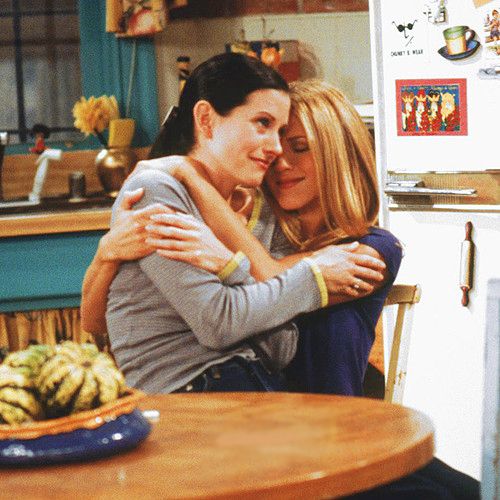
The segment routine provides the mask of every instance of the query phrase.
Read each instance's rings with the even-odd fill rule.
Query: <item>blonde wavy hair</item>
[[[352,240],[367,234],[369,227],[375,224],[379,208],[378,188],[372,136],[354,107],[340,91],[326,82],[315,80],[307,80],[291,84],[291,113],[297,117],[303,125],[316,168],[320,206],[324,217],[324,231],[312,238],[306,239],[302,234],[299,220],[296,214],[282,210],[275,201],[271,200],[285,235],[295,247],[301,250],[310,250],[319,248],[327,244]]]

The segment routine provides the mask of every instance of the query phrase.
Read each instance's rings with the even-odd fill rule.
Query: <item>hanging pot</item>
[[[102,186],[107,195],[111,197],[116,197],[124,181],[135,165],[137,161],[136,155],[132,149],[128,147],[109,147],[101,150],[97,155],[95,162],[98,176]]]

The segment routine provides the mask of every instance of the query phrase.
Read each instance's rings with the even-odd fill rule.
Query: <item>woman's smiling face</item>
[[[286,126],[288,118],[290,105],[290,98],[285,92],[272,89],[263,89],[252,92],[243,104],[234,108],[226,117],[214,114],[213,131],[213,136],[209,144],[213,164],[217,165],[218,175],[235,185],[242,185],[250,187],[255,187],[261,184],[264,176],[270,165],[282,152],[280,137]]]
[[[289,211],[293,210],[300,213],[319,209],[319,194],[318,190],[316,166],[302,123],[295,115],[291,114],[289,122],[282,140],[283,156],[277,159],[267,172],[265,179],[267,185],[273,196],[282,209]]]

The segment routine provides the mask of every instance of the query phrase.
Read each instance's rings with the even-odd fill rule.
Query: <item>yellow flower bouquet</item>
[[[108,96],[104,95],[97,98],[93,96],[87,99],[83,96],[75,104],[72,111],[75,119],[74,126],[87,136],[90,134],[96,135],[102,145],[106,147],[107,143],[102,133],[105,129],[109,127],[111,121],[120,117],[117,100],[114,96]]]
[[[92,96],[87,99],[82,96],[75,104],[72,111],[75,119],[74,126],[87,136],[91,134],[96,136],[104,147],[96,156],[96,163],[97,173],[105,192],[112,197],[116,196],[124,180],[135,165],[137,158],[134,151],[130,147],[135,128],[135,120],[131,118],[120,118],[119,108],[115,96],[108,96],[104,95],[99,97]],[[104,138],[103,131],[109,127],[108,141]]]

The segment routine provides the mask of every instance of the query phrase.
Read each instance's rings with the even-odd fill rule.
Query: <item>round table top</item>
[[[370,488],[403,476],[425,465],[433,457],[433,429],[429,419],[417,411],[400,406],[364,398],[283,393],[197,393],[147,396],[140,404],[141,409],[156,409],[160,411],[159,421],[154,423],[151,435],[134,450],[93,462],[0,470],[1,495],[7,498],[82,498],[105,499],[140,498],[318,498],[341,496]]]

